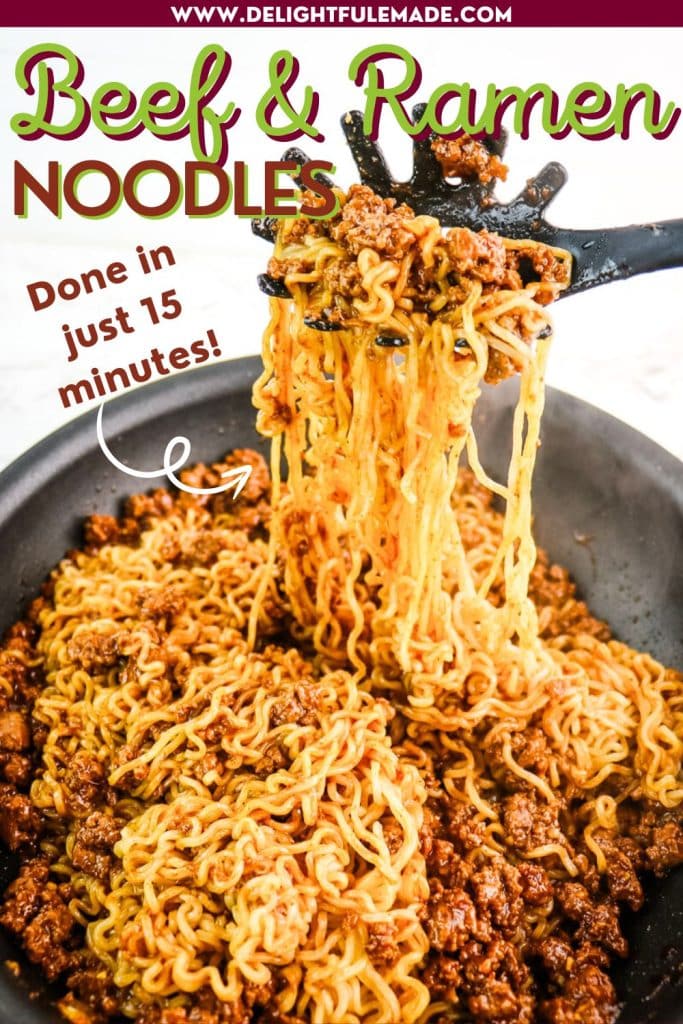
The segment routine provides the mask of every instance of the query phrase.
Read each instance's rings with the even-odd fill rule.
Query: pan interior
[[[549,390],[534,485],[535,533],[554,561],[569,567],[593,613],[609,622],[618,638],[649,652],[666,664],[683,668],[683,468],[677,460],[617,420],[565,394]],[[81,519],[94,512],[117,513],[123,498],[141,488],[135,479],[113,468],[98,450],[94,414],[90,412],[45,440],[5,471],[0,482],[0,542],[5,581],[0,593],[0,629],[4,629],[18,616],[66,550],[79,544]],[[193,461],[211,461],[234,447],[255,447],[265,452],[264,440],[256,436],[250,390],[259,368],[258,359],[243,359],[186,373],[143,388],[107,405],[104,434],[116,456],[138,470],[160,467],[166,442],[179,433],[191,439]],[[614,971],[623,1007],[619,1024],[675,1024],[683,1002],[683,870],[650,887],[644,911],[625,922],[632,955]],[[514,382],[486,389],[477,408],[476,429],[483,461],[489,473],[502,478],[508,457],[507,442],[516,390]],[[0,1021],[15,1024],[37,1024],[60,1019],[49,1006],[48,992],[34,973],[19,981],[3,965],[0,969]],[[17,865],[4,854],[0,855],[0,884],[4,886]],[[18,956],[0,935],[0,961]]]

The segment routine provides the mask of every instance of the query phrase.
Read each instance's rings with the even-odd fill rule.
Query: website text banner
[[[498,3],[429,3],[398,0],[373,0],[361,3],[248,2],[241,0],[219,5],[205,4],[170,3],[165,0],[120,0],[115,4],[95,4],[90,0],[63,0],[58,5],[50,0],[33,0],[32,4],[7,4],[1,16],[1,25],[17,27],[211,27],[219,28],[291,26],[352,28],[361,26],[386,27],[465,27],[470,26],[511,27],[662,27],[683,25],[683,4],[678,0],[662,0],[654,4],[635,3],[631,0],[575,0],[570,4],[551,4],[544,0],[502,0]]]

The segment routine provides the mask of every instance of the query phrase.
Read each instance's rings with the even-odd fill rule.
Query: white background
[[[73,48],[85,65],[84,94],[89,97],[102,82],[121,79],[139,95],[153,80],[172,80],[186,93],[193,60],[206,42],[219,41],[233,56],[233,68],[222,94],[237,101],[243,115],[230,133],[230,163],[237,158],[250,164],[255,202],[262,198],[258,169],[265,159],[279,159],[285,146],[267,139],[255,125],[254,110],[268,83],[268,58],[277,48],[288,47],[301,60],[301,79],[321,92],[318,125],[327,137],[323,144],[300,143],[312,154],[335,162],[340,185],[354,181],[354,170],[337,121],[345,110],[363,106],[363,92],[347,79],[350,60],[363,46],[396,41],[412,51],[422,64],[424,77],[419,99],[444,81],[526,86],[546,80],[563,96],[577,82],[594,79],[612,92],[617,83],[650,82],[666,99],[683,103],[682,30],[419,29],[398,31],[374,29],[5,30],[0,50],[0,222],[2,245],[2,341],[0,347],[0,467],[87,406],[63,410],[56,389],[97,367],[102,371],[141,358],[154,345],[163,350],[189,344],[213,327],[226,358],[258,352],[267,305],[253,283],[268,258],[267,245],[252,236],[248,222],[228,213],[214,219],[189,219],[181,212],[161,221],[146,221],[122,208],[108,219],[88,221],[66,209],[60,221],[33,200],[27,220],[12,214],[12,164],[16,158],[37,176],[45,175],[48,160],[61,160],[65,170],[80,159],[107,160],[122,173],[139,159],[161,159],[178,168],[193,158],[188,140],[160,141],[145,134],[125,143],[104,139],[92,126],[78,141],[18,140],[8,128],[11,115],[32,109],[32,101],[14,83],[14,66],[23,49],[40,42],[58,42]],[[600,288],[562,302],[555,309],[556,335],[548,382],[605,408],[683,458],[683,321],[681,313],[683,270],[672,270]],[[506,153],[511,175],[498,194],[509,199],[549,160],[560,160],[569,171],[569,183],[550,209],[550,219],[563,226],[600,227],[683,216],[683,123],[663,142],[648,137],[635,119],[631,138],[590,141],[572,137],[555,142],[533,121],[530,141],[513,138]],[[153,278],[132,271],[129,282],[37,313],[31,308],[25,285],[36,280],[56,281],[119,259],[133,268],[135,246],[171,245],[178,264]],[[84,351],[78,361],[69,364],[61,324],[82,325],[109,315],[120,304],[130,311],[137,332]],[[145,328],[139,298],[173,287],[184,305],[183,316],[171,324]],[[381,140],[398,176],[407,176],[411,143],[386,119]]]

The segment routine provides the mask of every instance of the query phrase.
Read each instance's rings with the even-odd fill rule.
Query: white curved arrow
[[[215,487],[205,488],[194,487],[183,482],[176,475],[176,471],[186,465],[191,453],[191,444],[188,438],[180,435],[173,438],[167,444],[164,455],[164,463],[162,469],[151,471],[142,471],[131,468],[117,459],[110,450],[105,440],[103,430],[103,413],[105,402],[98,408],[96,427],[98,442],[103,453],[109,462],[118,470],[139,479],[157,479],[165,476],[179,489],[187,493],[194,494],[209,495],[224,492],[234,487],[234,499],[238,497],[251,476],[252,466],[247,464],[227,470],[220,475],[226,482]],[[179,444],[181,451],[174,461],[173,452]]]

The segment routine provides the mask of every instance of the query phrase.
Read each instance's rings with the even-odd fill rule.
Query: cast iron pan
[[[549,392],[534,488],[537,539],[557,561],[569,567],[595,613],[609,621],[618,637],[672,666],[683,667],[683,466],[676,459],[617,420],[559,391]],[[117,512],[122,498],[141,488],[138,481],[114,469],[103,457],[96,441],[94,412],[86,414],[34,447],[0,476],[0,554],[3,582],[0,598],[0,630],[6,628],[21,612],[49,571],[69,548],[79,544],[81,519],[94,511]],[[249,392],[260,363],[254,358],[214,365],[153,384],[111,402],[105,412],[105,435],[115,455],[138,470],[159,468],[168,439],[182,433],[193,443],[192,460],[209,460],[236,446],[266,447],[256,434]],[[625,921],[631,952],[628,962],[617,967],[615,977],[623,1008],[619,1024],[676,1024],[683,1019],[683,875],[683,870],[650,887],[644,912]],[[486,469],[500,477],[504,471],[515,382],[486,389],[478,408],[480,448]],[[0,967],[0,1020],[5,1024],[44,1024],[60,1019],[50,1004],[50,994],[35,973],[18,982],[4,966]],[[17,866],[5,854],[0,855],[0,884],[3,888]],[[0,940],[0,961],[20,957],[2,936]]]

